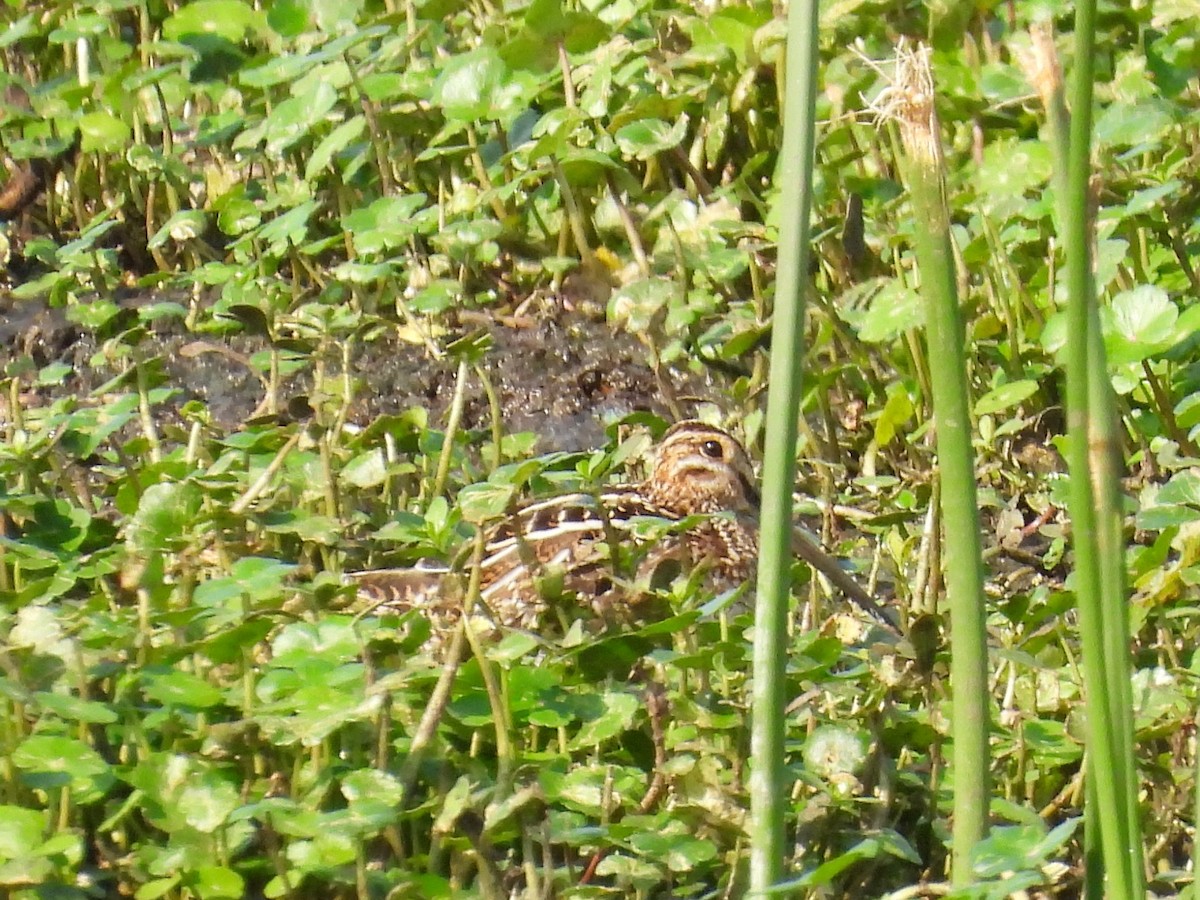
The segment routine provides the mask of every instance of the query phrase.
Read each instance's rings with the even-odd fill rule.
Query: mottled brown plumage
[[[488,536],[481,571],[481,602],[490,619],[499,626],[537,630],[556,597],[607,617],[636,605],[651,588],[675,573],[698,573],[707,589],[715,594],[737,587],[753,576],[758,550],[757,512],[759,499],[749,458],[739,443],[724,430],[696,421],[685,421],[668,430],[658,449],[650,476],[640,484],[614,486],[596,495],[578,493],[529,504],[498,524]],[[447,569],[410,568],[353,573],[347,577],[358,586],[359,608],[398,612],[416,608],[427,611],[437,632],[445,632],[462,613],[462,579]]]

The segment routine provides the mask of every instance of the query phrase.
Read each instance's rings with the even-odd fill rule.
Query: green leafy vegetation
[[[708,8],[660,3],[273,2],[8,3],[1,29],[6,281],[0,325],[0,885],[14,897],[736,896],[747,889],[751,616],[684,583],[655,587],[658,613],[603,630],[566,612],[542,633],[471,639],[452,678],[428,649],[432,623],[421,615],[348,614],[340,572],[380,564],[470,560],[475,535],[520,497],[590,489],[643,471],[650,435],[695,410],[733,424],[761,458],[775,274],[784,23],[769,3]],[[1081,892],[1085,725],[1062,437],[1066,283],[1052,129],[1030,74],[1031,27],[1050,20],[1070,70],[1070,9],[1047,3],[889,6],[856,1],[823,7],[798,513],[907,624],[903,642],[887,640],[798,563],[785,648],[786,888],[804,896],[875,896],[949,878],[952,740],[930,370],[914,249],[922,227],[901,184],[900,134],[872,117],[900,34],[930,42],[967,371],[986,573],[991,802],[968,896]],[[1162,896],[1191,890],[1198,546],[1197,204],[1194,139],[1200,54],[1189,4],[1101,5],[1095,52],[1095,287],[1120,423],[1139,808],[1150,888]]]

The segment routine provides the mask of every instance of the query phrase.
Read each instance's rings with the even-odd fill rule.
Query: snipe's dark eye
[[[701,445],[701,449],[704,455],[713,459],[721,459],[723,456],[723,448],[720,442],[715,440],[708,440]]]

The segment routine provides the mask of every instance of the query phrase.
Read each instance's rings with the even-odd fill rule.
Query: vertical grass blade
[[[804,293],[808,272],[812,166],[814,157],[817,72],[818,0],[795,0],[789,8],[785,79],[784,130],[780,167],[778,272],[773,325],[763,481],[762,527],[754,637],[750,855],[751,894],[761,894],[783,876],[784,809],[789,793],[784,770],[784,682],[786,622],[791,559],[792,499],[801,379],[804,318]]]
[[[1081,0],[1076,6],[1074,67],[1068,147],[1057,152],[1061,171],[1065,156],[1066,178],[1060,203],[1068,282],[1066,388],[1069,439],[1070,503],[1087,711],[1090,794],[1099,808],[1088,820],[1099,828],[1100,858],[1088,855],[1088,866],[1102,865],[1106,896],[1120,898],[1144,897],[1141,838],[1138,825],[1125,590],[1113,404],[1098,321],[1092,265],[1092,229],[1090,209],[1091,137],[1095,41],[1095,0]],[[1095,884],[1100,873],[1092,871],[1089,880]]]
[[[952,706],[954,810],[952,844],[952,878],[958,886],[971,882],[970,852],[986,831],[989,800],[989,695],[980,531],[962,318],[958,301],[948,214],[945,201],[939,128],[933,103],[934,87],[926,50],[898,50],[896,79],[888,105],[899,120],[905,158],[904,166],[916,221],[914,241],[926,311],[927,341],[941,486],[941,508],[945,538],[945,578],[953,643],[950,665]]]
[[[1077,57],[1074,104],[1087,114],[1070,118],[1052,33],[1048,26],[1035,28],[1025,67],[1046,108],[1055,162],[1054,183],[1058,201],[1058,226],[1066,245],[1069,289],[1068,398],[1071,436],[1072,515],[1089,723],[1087,846],[1087,895],[1142,896],[1143,884],[1128,652],[1129,626],[1127,611],[1119,475],[1121,469],[1114,403],[1101,334],[1092,273],[1092,228],[1089,199],[1092,24],[1094,10],[1079,8],[1076,29]]]

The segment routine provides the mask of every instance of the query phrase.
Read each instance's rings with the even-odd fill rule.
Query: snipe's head
[[[656,503],[684,514],[730,511],[757,514],[760,500],[752,465],[744,448],[727,431],[698,421],[688,420],[676,424],[668,430],[658,448],[651,475],[646,484],[646,492]]]

